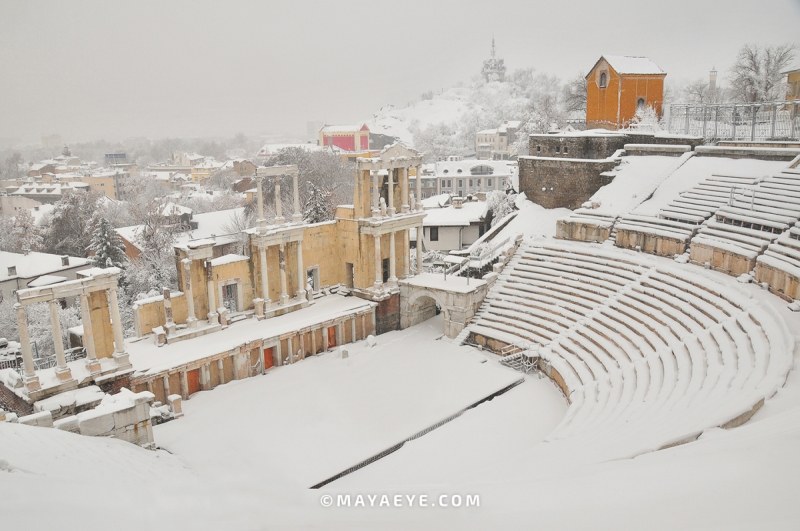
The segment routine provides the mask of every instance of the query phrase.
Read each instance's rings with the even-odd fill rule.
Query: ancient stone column
[[[372,198],[372,216],[375,218],[379,217],[380,213],[380,205],[379,201],[380,197],[379,185],[380,177],[377,171],[372,171],[372,183],[373,187]]]
[[[423,260],[422,252],[422,248],[424,237],[424,230],[421,222],[416,231],[417,232],[416,245],[416,269],[415,274],[418,274],[422,272]]]
[[[396,268],[396,248],[395,231],[393,230],[390,234],[390,247],[389,270],[389,282],[393,283],[397,283]]]
[[[403,278],[408,278],[410,270],[410,246],[409,229],[405,229],[403,232],[403,257],[404,261],[403,266]]]
[[[415,183],[416,199],[416,203],[415,208],[418,212],[422,210],[421,193],[421,169],[420,171],[421,166],[417,165],[415,169],[416,177]]]
[[[23,366],[23,377],[26,388],[29,393],[40,389],[40,384],[37,374],[36,376],[27,324],[27,315],[24,307],[17,302],[14,306],[15,310],[16,308]]]
[[[267,267],[267,250],[266,246],[260,246],[259,249],[260,269],[261,277],[261,297],[264,301],[267,307],[271,302],[269,292],[269,283]]]
[[[117,361],[119,368],[126,368],[130,367],[129,357],[125,350],[124,338],[118,298],[117,287],[113,286],[107,290],[108,294],[109,309],[111,314],[112,327],[114,338],[114,351],[113,358]]]
[[[100,371],[100,365],[97,359],[96,354],[93,333],[93,327],[91,317],[91,310],[87,292],[83,292],[80,296],[81,308],[81,319],[83,327],[83,345],[87,354],[86,363],[90,373],[94,374]]]
[[[288,303],[287,282],[286,264],[285,249],[285,244],[281,243],[279,249],[280,284],[281,291],[280,298],[280,302],[282,306]]]
[[[374,234],[374,247],[375,257],[374,261],[375,273],[375,281],[374,285],[375,289],[381,289],[383,282],[382,270],[381,249],[381,238],[380,234]]]
[[[297,278],[298,276],[297,296],[300,300],[306,296],[306,281],[307,281],[302,252],[302,240],[297,241]]]
[[[66,363],[63,340],[61,333],[61,327],[58,312],[59,305],[57,300],[48,301],[50,315],[50,319],[54,344],[55,353],[57,365],[55,371],[57,378],[61,381],[67,381],[72,379],[71,371]]]
[[[408,167],[404,167],[400,169],[401,173],[401,201],[402,199],[401,212],[404,213],[409,213],[409,171]]]
[[[184,279],[185,295],[187,303],[188,314],[187,323],[188,327],[195,327],[197,321],[195,313],[191,276],[191,259],[186,258],[181,261],[184,269]]]
[[[300,210],[299,195],[298,185],[299,173],[296,169],[292,174],[293,180],[293,201],[294,213],[293,211],[292,222],[299,223],[303,221],[303,216]]]
[[[281,187],[281,176],[275,176],[275,202],[276,216],[274,220],[275,224],[283,224],[285,220],[282,214]]]
[[[256,176],[255,180],[257,189],[257,197],[258,213],[257,226],[259,231],[263,231],[266,227],[267,223],[265,217],[264,211],[263,190],[263,184],[264,178],[262,177]]]
[[[209,312],[207,316],[209,324],[219,324],[219,315],[217,311],[216,296],[211,265],[210,261],[206,261],[207,292],[208,296],[208,308]]]
[[[394,206],[394,168],[390,168],[388,171],[388,215],[392,216],[395,214],[396,210]]]

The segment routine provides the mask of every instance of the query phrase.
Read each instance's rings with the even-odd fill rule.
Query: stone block
[[[75,433],[80,433],[77,415],[71,415],[54,421],[53,426],[58,429]]]
[[[114,413],[90,411],[78,415],[79,432],[83,435],[94,436],[103,436],[110,435],[115,431]]]
[[[36,413],[29,415],[24,416],[19,418],[19,424],[43,427],[53,427],[53,420],[50,411],[44,411],[42,412]]]
[[[167,397],[169,407],[173,414],[173,418],[179,418],[183,416],[182,407],[182,398],[179,394],[174,394]]]

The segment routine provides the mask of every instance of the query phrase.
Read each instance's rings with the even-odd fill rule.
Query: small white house
[[[426,216],[423,221],[423,228],[424,232],[422,244],[425,251],[432,250],[445,252],[464,249],[476,241],[489,228],[488,215],[488,206],[486,201],[465,201],[461,198],[455,196],[448,207],[426,209]]]

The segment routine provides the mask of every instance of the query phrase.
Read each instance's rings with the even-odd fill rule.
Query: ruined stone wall
[[[529,155],[537,157],[551,157],[585,159],[603,159],[609,157],[616,151],[623,148],[625,143],[632,143],[626,139],[626,135],[610,135],[584,136],[549,134],[534,134],[529,136]]]
[[[601,186],[609,183],[610,179],[603,177],[602,173],[615,167],[616,161],[607,160],[564,160],[530,157],[521,157],[519,161],[520,173],[519,179],[520,191],[525,193],[530,200],[547,208],[558,208],[562,207],[575,209],[590,198]]]

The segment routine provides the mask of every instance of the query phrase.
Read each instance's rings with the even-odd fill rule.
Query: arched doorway
[[[419,291],[411,296],[405,304],[401,315],[401,328],[406,328],[421,323],[430,319],[442,313],[445,321],[448,319],[448,310],[442,303],[437,295],[429,291]]]

